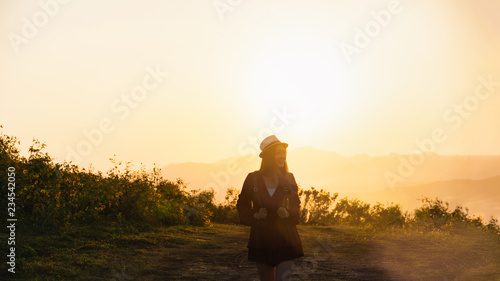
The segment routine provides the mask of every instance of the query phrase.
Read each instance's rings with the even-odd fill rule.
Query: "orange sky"
[[[99,1],[43,0],[39,1],[3,1],[0,5],[0,33],[5,37],[0,42],[0,122],[5,133],[18,136],[25,152],[34,137],[48,144],[47,151],[58,161],[71,160],[85,166],[92,162],[99,169],[107,169],[110,157],[147,165],[189,161],[209,162],[228,157],[257,152],[253,145],[271,132],[290,144],[290,149],[308,145],[346,155],[361,153],[376,155],[413,152],[437,131],[435,152],[446,154],[500,154],[500,18],[500,5],[498,1],[321,1],[282,0],[269,2],[249,1]]]

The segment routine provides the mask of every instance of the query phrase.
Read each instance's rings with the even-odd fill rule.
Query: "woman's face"
[[[275,162],[277,166],[277,167],[281,168],[285,165],[286,157],[286,148],[281,145],[278,145],[275,150]]]

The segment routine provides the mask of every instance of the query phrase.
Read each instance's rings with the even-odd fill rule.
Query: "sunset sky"
[[[432,138],[439,139],[434,151],[443,154],[500,154],[500,2],[495,0],[467,1],[351,1],[309,1],[289,0],[271,1],[223,0],[217,1],[165,0],[126,1],[68,0],[14,1],[0,2],[0,114],[4,134],[18,136],[24,154],[34,138],[46,143],[48,152],[59,162],[69,159],[87,168],[90,162],[98,169],[108,170],[110,157],[152,167],[153,163],[206,162],[257,152],[253,144],[273,132],[289,145],[289,149],[307,146],[333,151],[346,156],[362,153],[377,155],[414,152],[420,149],[416,143]]]

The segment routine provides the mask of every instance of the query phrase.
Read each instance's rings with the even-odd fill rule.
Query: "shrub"
[[[358,199],[354,199],[342,198],[337,203],[334,208],[330,216],[332,221],[338,223],[344,223],[354,225],[360,225],[370,220],[370,204],[363,202]]]
[[[133,171],[131,162],[123,163],[112,158],[113,168],[104,175],[100,172],[94,172],[92,167],[82,169],[70,163],[54,163],[52,158],[44,151],[45,145],[35,139],[29,150],[29,158],[19,156],[18,139],[0,134],[0,163],[2,167],[16,167],[16,217],[21,218],[25,224],[39,227],[48,226],[65,226],[73,224],[106,223],[126,222],[155,225],[162,224],[177,224],[210,225],[213,214],[213,190],[185,192],[186,185],[181,179],[171,182],[162,178],[160,169],[154,167],[152,172],[147,172],[143,165],[139,171]],[[7,168],[0,171],[0,184],[7,186]],[[4,193],[0,200],[6,206],[8,193]]]
[[[214,200],[214,193],[213,189],[209,190],[198,190],[200,189],[191,191],[191,196],[189,196],[187,202],[182,204],[184,219],[185,223],[188,224],[198,226],[212,226],[211,218],[214,216],[212,211],[215,206],[213,202]]]
[[[299,188],[298,194],[301,201],[300,219],[301,223],[306,224],[319,224],[324,225],[329,223],[329,216],[328,216],[332,209],[334,203],[338,196],[338,192],[332,195],[324,190],[317,190],[312,186],[311,189],[307,190]]]
[[[371,225],[378,228],[397,227],[401,227],[405,224],[406,220],[405,215],[401,212],[401,207],[398,203],[397,205],[392,204],[386,207],[380,203],[378,203],[372,207],[370,211],[370,217],[369,221]]]
[[[225,201],[221,204],[216,205],[213,210],[213,220],[214,222],[230,224],[238,224],[239,222],[238,211],[237,213],[236,205],[238,198],[238,191],[235,187],[231,187],[226,190]]]

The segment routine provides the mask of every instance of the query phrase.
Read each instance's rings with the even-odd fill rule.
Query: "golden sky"
[[[383,155],[390,153],[409,153],[427,148],[443,154],[500,154],[500,2],[494,0],[466,1],[351,1],[303,1],[295,0],[261,1],[233,0],[199,1],[177,0],[118,1],[72,0],[8,1],[0,4],[0,82],[0,122],[5,133],[19,137],[25,152],[34,137],[48,144],[47,151],[60,162],[69,159],[86,167],[90,162],[99,169],[107,169],[111,157],[148,165],[190,161],[206,162],[258,152],[253,145],[272,132],[290,144],[290,149],[308,145],[349,156],[360,153]],[[433,147],[425,139],[433,139]]]

